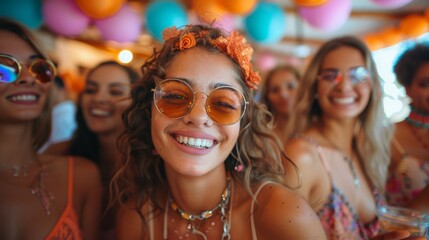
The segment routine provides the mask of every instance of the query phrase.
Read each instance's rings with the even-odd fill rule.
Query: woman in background
[[[0,239],[98,239],[101,204],[101,189],[100,176],[96,165],[89,161],[79,157],[40,156],[35,153],[46,141],[50,135],[51,99],[51,85],[56,73],[55,67],[27,29],[19,24],[5,19],[0,19],[0,136],[1,140],[0,153]]]
[[[100,63],[90,70],[86,76],[84,91],[79,95],[78,108],[76,116],[78,127],[71,141],[52,146],[48,151],[67,155],[82,156],[92,160],[98,165],[101,171],[102,181],[104,188],[104,209],[106,209],[109,195],[108,187],[111,179],[114,174],[115,165],[122,157],[117,145],[117,139],[124,129],[122,119],[122,113],[129,105],[131,101],[130,96],[131,85],[139,78],[138,73],[130,67],[118,63],[114,61],[106,61]],[[115,208],[113,207],[103,214],[102,223],[103,239],[112,239],[114,235],[114,224]]]
[[[410,113],[405,120],[395,124],[394,138],[392,140],[392,154],[391,163],[389,169],[389,177],[386,189],[388,203],[395,206],[409,207],[413,207],[415,198],[419,196],[420,191],[429,185],[429,46],[424,44],[418,44],[403,53],[396,62],[394,69],[398,82],[405,88],[407,94],[411,99],[410,107],[411,109]],[[428,211],[429,207],[429,198],[427,198],[426,207],[422,209]]]
[[[295,67],[288,65],[282,65],[270,70],[267,75],[261,92],[261,103],[265,104],[274,117],[274,125],[273,130],[284,145],[290,136],[290,131],[287,127],[287,123],[290,117],[292,108],[295,101],[297,88],[301,77],[299,71]]]
[[[391,126],[383,111],[381,84],[371,53],[362,41],[354,37],[343,37],[329,40],[321,46],[309,64],[300,83],[297,95],[301,97],[296,102],[293,118],[290,123],[296,134],[284,147],[289,158],[297,165],[301,172],[302,182],[295,183],[302,186],[297,190],[311,205],[318,215],[329,239],[367,239],[376,236],[381,228],[376,213],[376,208],[383,198],[389,160],[389,140],[391,136]],[[295,180],[293,174],[285,176],[291,181]],[[290,163],[285,162],[285,167],[291,169]]]

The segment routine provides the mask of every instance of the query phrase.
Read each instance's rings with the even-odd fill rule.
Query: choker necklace
[[[3,163],[0,166],[3,168],[11,170],[12,176],[17,177],[23,176],[26,177],[28,176],[28,170],[29,166],[26,164],[18,165],[14,165]]]
[[[169,209],[168,204],[170,205],[171,209],[188,222],[186,229],[188,231],[193,235],[197,235],[201,237],[206,240],[208,239],[206,235],[196,227],[195,221],[198,220],[203,221],[213,216],[216,211],[220,209],[221,220],[223,224],[222,240],[231,240],[230,231],[231,222],[232,200],[232,184],[229,176],[227,180],[227,185],[221,196],[221,202],[213,208],[209,210],[204,211],[199,214],[192,214],[183,210],[179,208],[177,204],[174,200],[171,195],[166,203],[164,217],[164,239],[168,239],[168,223],[167,218]],[[230,208],[228,213],[226,210],[229,203],[230,203]],[[189,233],[184,236],[189,238]],[[180,235],[179,239],[184,239]]]
[[[328,142],[332,147],[343,155],[343,159],[348,163],[348,165],[353,177],[353,182],[355,186],[355,188],[358,188],[360,184],[360,180],[357,174],[357,172],[354,166],[353,160],[342,150],[329,138],[323,133],[325,132],[319,129],[319,131],[325,140],[329,141]]]
[[[411,107],[411,111],[410,113],[405,120],[407,122],[412,125],[416,127],[421,128],[429,129],[429,113],[425,113],[421,111],[414,109],[416,108]]]

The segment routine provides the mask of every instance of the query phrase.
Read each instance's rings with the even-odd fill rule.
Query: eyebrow
[[[181,80],[185,82],[191,86],[192,87],[196,86],[195,85],[193,80],[192,82],[190,79],[178,77],[167,77],[164,79],[176,79]],[[213,89],[221,87],[235,87],[229,84],[223,83],[217,83],[215,84],[210,84],[209,88]]]

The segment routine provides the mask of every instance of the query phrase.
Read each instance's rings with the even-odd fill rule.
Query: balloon
[[[384,29],[380,34],[380,39],[388,46],[394,45],[402,41],[403,39],[403,35],[399,29],[392,27],[391,27]]]
[[[261,53],[256,59],[256,65],[260,70],[265,71],[269,70],[273,68],[277,65],[277,60],[275,56],[273,54],[269,53]]]
[[[162,41],[162,31],[167,28],[175,26],[180,27],[186,25],[188,21],[187,14],[185,10],[181,5],[176,2],[172,1],[160,1],[158,2],[154,2],[149,5],[146,11],[146,20],[148,32],[158,41]]]
[[[326,31],[332,31],[336,30],[344,24],[348,19],[350,15],[352,7],[351,0],[329,0],[324,4],[317,7],[299,7],[298,10],[299,14],[303,19],[303,20],[309,24],[314,28]]]
[[[217,0],[193,0],[192,5],[192,7],[199,17],[201,22],[206,23],[211,23],[220,19],[226,14],[226,10],[220,4],[215,1]]]
[[[403,18],[400,22],[399,27],[403,33],[409,37],[418,37],[423,34],[429,31],[429,24],[425,17],[416,14],[412,14]]]
[[[250,13],[255,7],[257,3],[257,0],[233,0],[235,1],[227,0],[217,0],[217,2],[232,14],[243,15]]]
[[[140,15],[135,12],[129,4],[124,4],[118,12],[114,15],[110,17],[104,19],[96,20],[95,25],[100,32],[101,36],[104,40],[111,40],[119,42],[131,42],[136,40],[139,36],[141,32],[142,24]]]
[[[413,1],[414,0],[371,0],[373,3],[379,6],[389,8],[395,8],[403,6]]]
[[[89,17],[84,14],[77,6],[73,0],[45,0],[43,6],[43,14],[46,25],[53,31],[59,34],[69,36],[79,35],[82,31],[86,29],[90,21]]]
[[[294,0],[294,2],[297,6],[304,7],[313,7],[322,5],[322,4],[326,3],[327,0]]]
[[[225,15],[217,21],[214,22],[214,27],[217,27],[222,29],[229,33],[233,31],[235,28],[235,19],[234,15],[227,14]]]
[[[246,30],[250,38],[257,42],[264,43],[274,43],[279,41],[283,36],[285,32],[286,24],[286,20],[285,15],[281,7],[274,3],[264,2],[259,2],[254,11],[244,19],[245,30]]]
[[[0,2],[0,17],[5,17],[19,22],[23,24],[32,29],[36,29],[40,27],[43,23],[42,12],[42,0],[30,0],[12,1],[8,1],[4,0]]]
[[[99,19],[101,18],[105,18],[113,15],[118,12],[124,3],[124,0],[75,0],[77,5],[84,13],[93,18]]]
[[[363,40],[371,51],[374,51],[383,48],[385,46],[383,41],[381,40],[379,36],[375,35],[368,35],[364,37]]]

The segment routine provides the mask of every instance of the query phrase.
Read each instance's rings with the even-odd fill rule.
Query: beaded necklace
[[[426,113],[422,111],[420,111],[412,107],[411,106],[411,111],[407,118],[406,117],[405,121],[414,126],[420,128],[429,129],[429,113]]]
[[[221,196],[221,202],[210,210],[203,211],[203,212],[197,215],[189,213],[179,208],[172,197],[170,196],[166,203],[164,215],[164,227],[163,238],[164,240],[168,239],[168,210],[170,206],[181,218],[186,220],[188,224],[186,228],[190,233],[185,234],[186,239],[187,238],[192,235],[201,236],[204,240],[208,239],[206,235],[196,227],[195,220],[204,220],[208,219],[213,216],[216,211],[220,209],[221,220],[223,224],[222,232],[222,236],[221,240],[230,240],[231,238],[230,232],[231,226],[232,199],[233,191],[233,187],[229,176],[227,180],[227,185],[224,191]],[[227,212],[227,207],[229,203],[229,211]],[[184,237],[179,237],[182,239]]]

